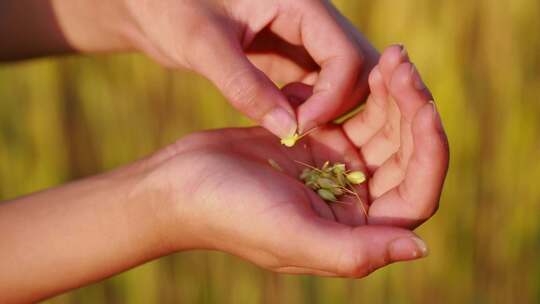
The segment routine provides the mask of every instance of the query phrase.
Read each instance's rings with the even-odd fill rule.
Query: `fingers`
[[[319,71],[319,66],[313,60],[303,46],[290,44],[273,32],[269,28],[265,28],[257,35],[247,50],[245,50],[251,62],[261,70],[275,82],[280,84],[293,82],[302,80],[310,73]]]
[[[384,125],[387,119],[388,93],[382,75],[378,66],[376,66],[371,72],[369,78],[369,85],[371,90],[371,94],[366,104],[365,109],[347,121],[343,126],[343,128],[349,138],[354,144],[356,147],[360,147],[367,143]]]
[[[207,40],[212,41],[215,47],[210,47],[206,44],[199,47],[194,51],[196,55],[195,59],[190,60],[193,68],[210,79],[221,91],[234,107],[259,123],[274,134],[282,138],[293,135],[297,128],[295,113],[285,97],[266,75],[256,68],[247,58],[243,51],[237,37],[232,33],[228,33],[225,29],[215,33],[211,32]]]
[[[297,12],[296,14],[279,17],[274,23],[273,28],[282,37],[292,43],[301,43],[320,67],[320,72],[314,86],[313,95],[303,104],[298,108],[298,117],[299,131],[303,132],[329,121],[355,105],[357,101],[358,87],[361,79],[364,83],[364,91],[367,91],[367,80],[361,72],[364,64],[364,57],[361,46],[352,33],[354,29],[346,27],[344,22],[337,21],[342,17],[327,1],[291,1],[285,11]],[[288,28],[292,27],[299,29],[295,32],[291,32]]]
[[[414,64],[407,62],[402,63],[395,69],[394,73],[390,79],[390,92],[399,107],[402,117],[406,122],[411,123],[415,115],[420,108],[423,105],[432,98],[430,94],[426,94],[426,88]]]
[[[396,186],[402,181],[408,162],[415,147],[413,143],[413,137],[411,127],[412,121],[420,108],[430,100],[431,96],[426,93],[426,90],[418,72],[413,64],[407,61],[402,63],[395,69],[390,81],[389,91],[395,101],[400,113],[399,138],[399,151],[395,153],[389,158],[384,159],[385,163],[376,171],[371,181],[370,190],[371,199],[375,199],[392,188]]]
[[[386,86],[389,87],[395,70],[401,63],[405,62],[409,62],[409,57],[407,52],[404,46],[398,44],[396,45],[392,45],[385,49],[379,61],[379,67],[384,81]]]
[[[414,151],[408,163],[404,180],[400,185],[383,195],[371,205],[369,215],[369,222],[373,224],[388,224],[411,228],[415,227],[433,215],[438,206],[439,198],[448,167],[449,155],[447,140],[442,125],[440,117],[433,103],[431,102],[423,105],[414,118],[412,124],[412,132]]]
[[[393,46],[385,50],[374,73],[380,73],[381,77],[371,77],[370,84],[373,95],[381,91],[378,87],[384,87],[387,93],[385,123],[378,131],[373,131],[382,124],[377,121],[383,114],[367,110],[374,98],[371,96],[365,111],[346,124],[344,128],[351,141],[360,147],[366,164],[374,173],[369,181],[370,198],[373,202],[370,208],[368,222],[372,224],[398,225],[410,228],[415,227],[431,216],[437,207],[448,163],[448,150],[444,133],[438,115],[431,115],[426,105],[432,98],[414,65],[409,61],[409,57],[402,46]],[[427,155],[421,166],[417,160],[420,155]],[[374,117],[361,117],[368,114]]]
[[[427,256],[427,248],[424,242],[409,230],[397,228],[377,226],[361,226],[354,229],[338,223],[317,218],[313,223],[304,228],[294,235],[289,236],[289,245],[294,244],[292,253],[296,258],[290,261],[290,265],[277,270],[296,273],[306,273],[330,276],[355,277],[363,277],[379,268],[394,262],[416,259]]]
[[[384,88],[386,93],[384,98],[379,96],[379,100],[384,100],[386,114],[384,123],[378,123],[379,129],[372,128],[369,139],[366,135],[364,139],[358,147],[360,147],[366,163],[372,172],[380,166],[393,154],[400,148],[401,115],[400,110],[390,89],[390,82],[400,64],[408,61],[408,56],[403,50],[403,46],[395,45],[387,48],[383,53],[376,68],[372,72],[370,79],[370,87],[373,95]],[[348,134],[353,139],[358,136],[351,129]],[[374,77],[375,72],[381,77]],[[372,115],[366,112],[365,115]]]
[[[393,98],[389,98],[388,101],[387,111],[386,115],[387,119],[383,126],[367,143],[360,147],[363,156],[367,166],[372,173],[376,170],[392,155],[400,148],[400,131],[401,127],[400,122],[401,113]]]

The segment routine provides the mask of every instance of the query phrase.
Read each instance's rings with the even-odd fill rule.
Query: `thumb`
[[[303,230],[302,234],[296,234],[297,242],[303,246],[297,246],[298,250],[304,250],[299,255],[302,259],[295,265],[300,265],[305,269],[310,269],[315,273],[322,272],[347,277],[363,277],[379,268],[394,262],[418,259],[427,255],[427,248],[424,242],[412,232],[405,229],[382,226],[361,226],[353,228],[334,222],[318,218],[317,223],[310,228]]]
[[[234,107],[279,137],[284,138],[295,133],[297,128],[295,112],[289,104],[286,98],[276,85],[261,71],[250,62],[243,51],[237,38],[232,34],[219,33],[206,39],[207,43],[195,51],[195,59],[191,65],[195,70],[211,80],[215,84]]]

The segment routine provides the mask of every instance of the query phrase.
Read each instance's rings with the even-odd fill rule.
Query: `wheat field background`
[[[435,96],[449,137],[451,152],[450,170],[437,216],[417,230],[430,246],[430,256],[422,261],[392,265],[362,280],[330,279],[272,274],[226,254],[210,252],[181,253],[149,263],[99,283],[50,299],[47,303],[429,303],[540,303],[540,2],[536,0],[486,0],[464,1],[409,0],[341,1],[334,2],[368,37],[380,50],[390,43],[403,42]],[[0,65],[0,199],[8,199],[110,169],[137,159],[185,135],[198,130],[251,124],[230,107],[216,89],[204,79],[186,71],[167,71],[142,56],[129,55],[74,56]]]

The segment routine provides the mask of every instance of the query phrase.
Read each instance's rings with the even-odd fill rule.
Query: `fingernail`
[[[400,55],[402,60],[405,61],[407,61],[409,59],[407,50],[403,44],[399,44],[399,46],[401,49]]]
[[[414,64],[412,64],[411,67],[411,76],[413,83],[414,86],[417,90],[422,91],[426,89],[426,87],[419,74]]]
[[[297,127],[296,119],[292,116],[290,112],[280,107],[276,107],[264,116],[262,121],[262,125],[273,133],[277,135],[281,138],[285,138],[290,136],[296,133]]]
[[[428,250],[427,246],[423,240],[417,237],[413,236],[414,237],[408,237],[400,238],[391,242],[388,249],[390,257],[393,261],[407,260],[416,259],[428,256]]]
[[[433,112],[434,118],[437,118],[439,116],[437,108],[435,102],[432,100],[428,101],[429,104],[431,104]]]
[[[298,130],[299,132],[299,134],[303,134],[318,126],[315,121],[306,121],[302,127]]]

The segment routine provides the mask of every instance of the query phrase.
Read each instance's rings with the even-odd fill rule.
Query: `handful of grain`
[[[364,173],[360,171],[351,171],[347,170],[345,164],[341,163],[330,164],[327,160],[320,169],[301,162],[297,162],[306,167],[298,177],[304,182],[306,186],[316,191],[319,196],[326,201],[331,202],[339,202],[338,198],[344,195],[353,195],[358,198],[358,195],[353,186],[365,182],[366,178]]]
[[[333,203],[344,203],[340,200],[342,196],[353,196],[360,204],[365,215],[368,215],[363,202],[353,186],[366,182],[366,175],[361,171],[353,171],[347,170],[346,165],[342,163],[337,163],[331,164],[327,160],[320,169],[297,160],[296,162],[306,167],[302,172],[299,177],[305,185],[313,190],[325,201]],[[302,135],[295,133],[288,137],[282,139],[280,143],[290,148],[294,146],[296,142],[317,129],[315,128]],[[273,160],[269,159],[269,162],[272,167],[280,171],[283,171],[279,165]]]

